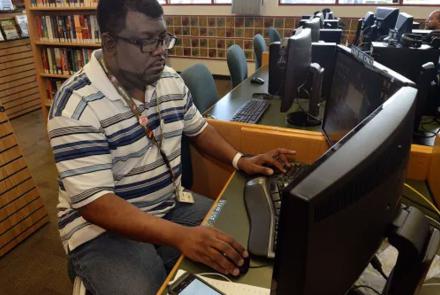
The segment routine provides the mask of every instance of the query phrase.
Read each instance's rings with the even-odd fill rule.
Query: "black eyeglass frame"
[[[141,39],[127,38],[122,36],[114,35],[113,36],[114,38],[123,40],[124,41],[131,44],[139,46],[140,51],[143,53],[150,53],[157,49],[161,45],[165,50],[169,50],[173,48],[176,44],[177,38],[176,36],[170,33],[167,33],[165,37],[159,38],[151,38]],[[150,46],[151,48],[144,49]]]

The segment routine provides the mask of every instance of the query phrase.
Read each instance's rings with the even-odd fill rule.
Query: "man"
[[[432,11],[429,15],[426,21],[425,28],[429,30],[440,30],[440,9],[439,9]]]
[[[60,178],[59,185],[60,189],[58,210],[60,235],[75,275],[81,277],[87,289],[94,294],[154,294],[181,253],[192,260],[203,263],[224,274],[239,275],[238,268],[249,253],[231,237],[215,229],[198,225],[212,204],[209,199],[182,190],[180,186],[181,167],[180,154],[182,133],[187,135],[198,149],[249,174],[273,174],[271,166],[283,171],[294,151],[278,149],[252,157],[243,157],[209,125],[194,106],[189,91],[175,71],[165,65],[166,51],[174,46],[174,37],[167,33],[162,8],[155,0],[101,0],[98,5],[97,14],[102,40],[102,49],[94,52],[88,64],[65,83],[58,92],[49,115],[48,132]]]

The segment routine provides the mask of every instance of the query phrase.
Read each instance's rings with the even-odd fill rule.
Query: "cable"
[[[434,210],[438,215],[440,218],[440,210],[427,198],[421,193],[415,189],[415,188],[410,185],[406,183],[404,183],[405,187],[409,188],[412,191],[426,202],[426,204],[428,204],[432,210]]]
[[[260,268],[264,267],[271,266],[270,264],[262,264],[260,265],[250,265],[249,268]]]
[[[213,272],[207,272],[203,273],[197,273],[195,274],[203,277],[204,276],[217,276],[221,277],[226,280],[230,282],[231,282],[233,281],[226,276],[222,274]]]
[[[426,283],[421,286],[440,286],[440,283]]]
[[[380,261],[377,256],[378,255],[374,255],[370,262],[374,269],[376,269],[382,276],[387,282],[388,278],[388,277],[383,270],[382,265]]]
[[[429,220],[435,224],[434,226],[438,229],[440,229],[440,223],[436,220],[428,215],[425,215],[425,217],[429,219]]]
[[[353,286],[352,290],[355,290],[361,288],[366,288],[371,290],[375,292],[376,294],[381,295],[381,293],[372,287],[367,285],[355,285],[357,286]]]

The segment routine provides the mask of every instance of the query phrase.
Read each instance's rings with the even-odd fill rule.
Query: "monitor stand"
[[[310,127],[317,126],[321,125],[321,121],[319,118],[319,104],[321,100],[323,78],[324,76],[324,69],[320,65],[316,63],[312,63],[309,68],[311,80],[310,95],[309,100],[308,113],[303,110],[294,112],[287,114],[286,118],[288,123],[295,126],[306,127]]]
[[[295,126],[308,127],[318,126],[322,123],[321,122],[320,120],[311,116],[311,115],[304,111],[296,111],[298,112],[294,112],[287,114],[286,119],[288,123]]]
[[[438,230],[430,225],[424,214],[418,209],[414,207],[402,208],[393,223],[391,231],[388,234],[388,242],[398,250],[398,257],[393,269],[389,276],[384,289],[381,293],[383,295],[414,295],[423,282],[425,278],[433,259],[438,251],[440,243],[440,234]],[[346,295],[357,295],[362,294],[355,290],[350,290]]]

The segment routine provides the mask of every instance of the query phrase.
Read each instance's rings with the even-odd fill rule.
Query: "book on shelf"
[[[92,49],[83,48],[79,49],[75,48],[66,48],[48,47],[41,51],[42,61],[43,66],[45,74],[66,75],[71,75],[78,71],[88,62],[93,51]]]
[[[0,31],[0,42],[5,41],[5,39],[1,30]]]
[[[58,90],[61,86],[63,82],[62,80],[56,79],[48,79],[46,85],[47,85],[46,89],[47,95],[47,100],[48,105],[52,105],[52,103],[56,94]]]
[[[12,19],[2,19],[4,20],[0,20],[0,26],[6,40],[11,40],[18,39],[21,37],[20,36],[16,27],[15,21]]]
[[[16,8],[15,7],[12,2],[12,0],[0,0],[0,11],[12,11]]]
[[[37,16],[37,24],[40,41],[59,42],[64,42],[87,43],[99,44],[100,40],[99,26],[98,25],[96,15],[44,15],[40,16]]]
[[[79,8],[84,7],[88,8],[90,7],[92,8],[97,6],[98,0],[31,0],[31,6],[34,7],[49,7],[70,8]]]
[[[22,38],[30,37],[29,36],[28,27],[28,23],[27,16],[24,14],[20,14],[22,15],[17,15],[15,16],[15,20],[20,30],[20,34]]]

